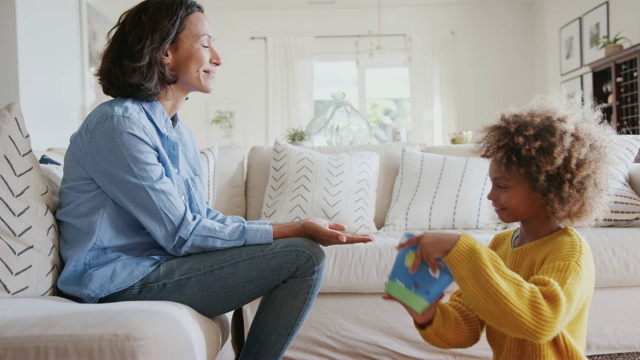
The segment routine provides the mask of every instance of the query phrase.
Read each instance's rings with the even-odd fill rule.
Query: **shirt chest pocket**
[[[192,213],[197,214],[204,217],[206,214],[206,195],[203,181],[200,176],[193,176],[185,180],[185,186],[188,199],[187,204],[189,208]]]

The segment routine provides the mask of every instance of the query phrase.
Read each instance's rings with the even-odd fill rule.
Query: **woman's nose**
[[[212,55],[210,61],[213,65],[217,66],[221,66],[222,64],[222,60],[220,56],[216,50],[212,47],[211,49],[212,51]]]

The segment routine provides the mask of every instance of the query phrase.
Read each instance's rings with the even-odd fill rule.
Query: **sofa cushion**
[[[610,169],[609,194],[609,213],[604,216],[604,218],[598,221],[598,225],[603,226],[636,226],[640,225],[640,197],[630,186],[629,168],[633,164],[640,147],[640,136],[636,135],[618,135],[616,139],[613,152],[613,157]]]
[[[419,149],[416,144],[389,143],[385,144],[350,146],[318,147],[312,147],[311,149],[325,154],[342,153],[357,151],[370,151],[378,153],[380,157],[380,171],[378,179],[378,186],[376,192],[376,207],[374,219],[377,228],[380,229],[384,224],[385,219],[391,200],[393,187],[399,168],[401,154],[404,145],[413,149]],[[247,175],[246,179],[247,191],[247,210],[246,219],[251,220],[256,220],[260,218],[270,169],[270,161],[272,153],[272,147],[253,146],[249,152],[247,162]]]
[[[0,296],[4,297],[21,296],[19,297],[53,295],[60,267],[57,226],[51,209],[54,200],[42,177],[38,160],[32,150],[29,135],[19,105],[12,102],[0,111],[0,190]]]
[[[384,230],[458,229],[470,229],[479,228],[500,229],[504,228],[487,197],[491,187],[488,171],[490,160],[477,157],[448,156],[421,152],[409,149],[404,149],[401,166],[394,187],[394,195],[385,224]]]
[[[324,248],[326,256],[326,269],[321,291],[327,293],[382,293],[397,254],[396,246],[403,235],[404,231],[381,230],[372,235],[374,239],[372,243],[334,246]],[[613,287],[640,286],[640,251],[638,244],[638,228],[606,228],[576,228],[589,244],[593,255],[596,272],[596,288]],[[488,245],[497,231],[493,230],[474,229],[465,231],[483,245]],[[437,230],[452,233],[461,234],[461,230]],[[458,286],[454,283],[448,288],[449,292]]]
[[[79,304],[60,297],[51,296],[34,298],[12,298],[0,299],[0,329],[11,329],[0,333],[0,358],[5,359],[199,359],[214,359],[230,335],[229,319],[224,315],[210,319],[181,304],[163,301],[142,301],[101,304]]]
[[[277,140],[272,150],[271,168],[262,211],[262,219],[283,222],[300,220],[310,217],[321,217],[345,225],[348,232],[361,234],[375,232],[374,214],[376,199],[376,192],[379,170],[379,157],[378,153],[362,151],[334,154],[323,154],[308,148],[293,146]]]
[[[49,207],[50,211],[55,215],[59,201],[59,191],[62,178],[63,174],[63,169],[62,165],[57,165],[53,163],[42,163],[42,159],[39,165],[41,172],[43,180],[50,192],[51,198],[51,203]]]

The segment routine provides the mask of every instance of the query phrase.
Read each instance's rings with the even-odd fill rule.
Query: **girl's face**
[[[548,222],[548,212],[540,194],[533,190],[529,182],[525,176],[516,171],[508,171],[499,163],[495,160],[491,160],[489,171],[489,175],[492,182],[492,187],[488,197],[500,219],[504,222],[520,222],[523,227],[526,225],[537,226]]]
[[[164,57],[164,61],[175,76],[177,83],[171,86],[174,94],[179,97],[185,97],[191,92],[196,91],[207,93],[212,92],[216,68],[222,64],[221,58],[213,47],[213,38],[209,22],[204,14],[197,12],[188,16],[185,21],[185,27],[178,37],[177,41],[169,46],[167,53]]]

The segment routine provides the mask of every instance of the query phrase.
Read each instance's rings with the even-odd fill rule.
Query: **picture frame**
[[[594,106],[593,89],[593,72],[589,72],[582,75],[582,85],[583,99],[583,103],[585,106],[590,108]]]
[[[102,89],[95,74],[100,64],[103,49],[107,41],[107,35],[110,29],[115,25],[115,21],[112,20],[90,0],[80,0],[80,11],[82,20],[81,25],[82,49],[82,70],[84,101],[84,116],[88,115],[97,105],[112,98],[103,93]]]
[[[561,75],[564,75],[581,67],[582,65],[581,38],[581,18],[576,18],[560,28],[560,62]]]
[[[582,103],[583,99],[582,93],[583,89],[583,79],[582,74],[568,79],[564,81],[562,81],[560,85],[563,98],[569,103]]]
[[[604,49],[598,49],[598,46],[594,42],[604,36],[609,36],[609,5],[608,1],[599,5],[585,13],[582,18],[582,47],[584,64],[587,64],[605,57]]]

